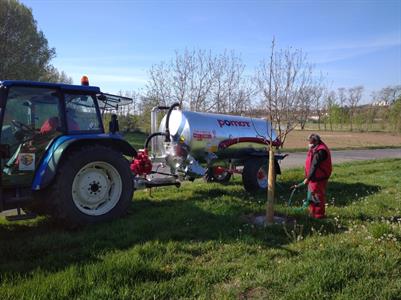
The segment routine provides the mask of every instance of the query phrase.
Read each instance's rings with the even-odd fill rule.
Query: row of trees
[[[54,58],[56,53],[54,48],[49,47],[48,42],[43,32],[38,29],[37,24],[30,9],[16,0],[2,0],[0,7],[0,79],[19,80],[27,80],[72,83],[72,79],[63,72],[56,69],[50,62]]]
[[[244,75],[245,66],[240,57],[233,52],[227,52],[217,55],[213,55],[211,51],[201,50],[186,50],[182,53],[176,52],[174,58],[169,61],[154,65],[149,71],[149,80],[146,86],[145,100],[151,104],[160,104],[164,105],[179,102],[181,106],[194,111],[212,111],[220,113],[242,113],[249,110],[250,106],[250,98],[253,92],[248,77]]]
[[[244,114],[260,117],[267,117],[274,122],[281,137],[296,127],[304,129],[312,123],[316,123],[318,130],[397,130],[397,121],[401,116],[397,114],[394,105],[401,94],[401,86],[389,86],[372,94],[370,104],[361,105],[365,90],[363,86],[330,90],[327,86],[325,77],[314,69],[314,65],[309,62],[306,55],[302,50],[290,48],[277,50],[273,39],[270,55],[262,60],[253,74],[247,74],[245,66],[240,56],[233,52],[226,51],[217,55],[205,50],[199,50],[176,52],[171,61],[158,63],[150,68],[148,82],[143,91],[122,93],[134,99],[132,106],[120,108],[119,113],[123,127],[149,129],[149,112],[152,107],[158,105],[168,105],[178,101],[185,109],[197,111],[236,114]]]
[[[323,76],[314,77],[314,66],[307,61],[306,55],[300,50],[296,49],[275,50],[275,41],[272,45],[272,55],[261,62],[254,74],[246,74],[245,65],[240,56],[233,51],[226,51],[217,55],[205,50],[199,50],[176,52],[174,58],[169,61],[152,66],[149,71],[149,79],[143,93],[125,93],[125,95],[134,96],[134,102],[131,107],[121,108],[120,114],[128,116],[133,113],[139,116],[144,115],[155,105],[168,105],[178,101],[186,109],[197,111],[236,114],[251,114],[268,118],[274,121],[280,134],[293,128],[302,117],[306,122],[307,116],[306,111],[300,115],[301,107],[309,108],[309,96],[319,97],[318,94],[322,89]],[[138,116],[137,121],[141,124],[134,124],[148,128],[147,121]]]
[[[376,92],[372,93],[369,103],[361,105],[361,101],[364,90],[364,86],[358,86],[347,89],[345,88],[340,88],[335,91],[328,91],[323,99],[323,105],[322,110],[317,114],[324,117],[316,119],[320,130],[322,122],[325,130],[329,129],[333,131],[333,128],[343,130],[347,129],[352,130],[366,131],[373,130],[383,130],[399,132],[397,125],[397,120],[401,118],[401,115],[396,113],[396,102],[401,96],[401,85],[395,85],[386,87]]]

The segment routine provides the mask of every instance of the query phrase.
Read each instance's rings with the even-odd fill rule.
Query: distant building
[[[384,100],[376,100],[378,101],[374,101],[372,104],[372,106],[378,106],[382,107],[389,106],[389,105],[388,101]]]

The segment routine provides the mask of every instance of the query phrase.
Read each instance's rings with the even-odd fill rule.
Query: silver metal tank
[[[270,134],[273,141],[277,139],[276,132],[271,127],[271,123],[266,120],[240,116],[205,113],[177,110],[173,110],[170,117],[169,128],[172,140],[178,141],[181,140],[190,148],[190,154],[196,159],[202,161],[209,152],[213,153],[219,156],[224,152],[226,153],[246,148],[263,149],[267,145],[259,142],[270,140]],[[157,138],[157,151],[162,153],[163,145],[163,138]],[[159,131],[164,132],[165,128],[166,116],[162,120],[159,127]]]

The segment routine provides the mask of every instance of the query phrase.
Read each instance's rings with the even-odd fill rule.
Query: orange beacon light
[[[89,80],[87,76],[85,74],[83,77],[82,75],[81,81],[81,85],[85,86],[89,86]]]

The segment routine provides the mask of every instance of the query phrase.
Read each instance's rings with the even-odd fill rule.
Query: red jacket
[[[327,158],[319,163],[312,180],[310,181],[316,181],[327,180],[330,176],[332,172],[332,166],[330,150],[329,151],[328,147],[322,142],[316,146],[312,148],[308,151],[305,163],[305,177],[308,177],[311,167],[314,155],[318,152],[318,151],[323,150],[327,153]]]

